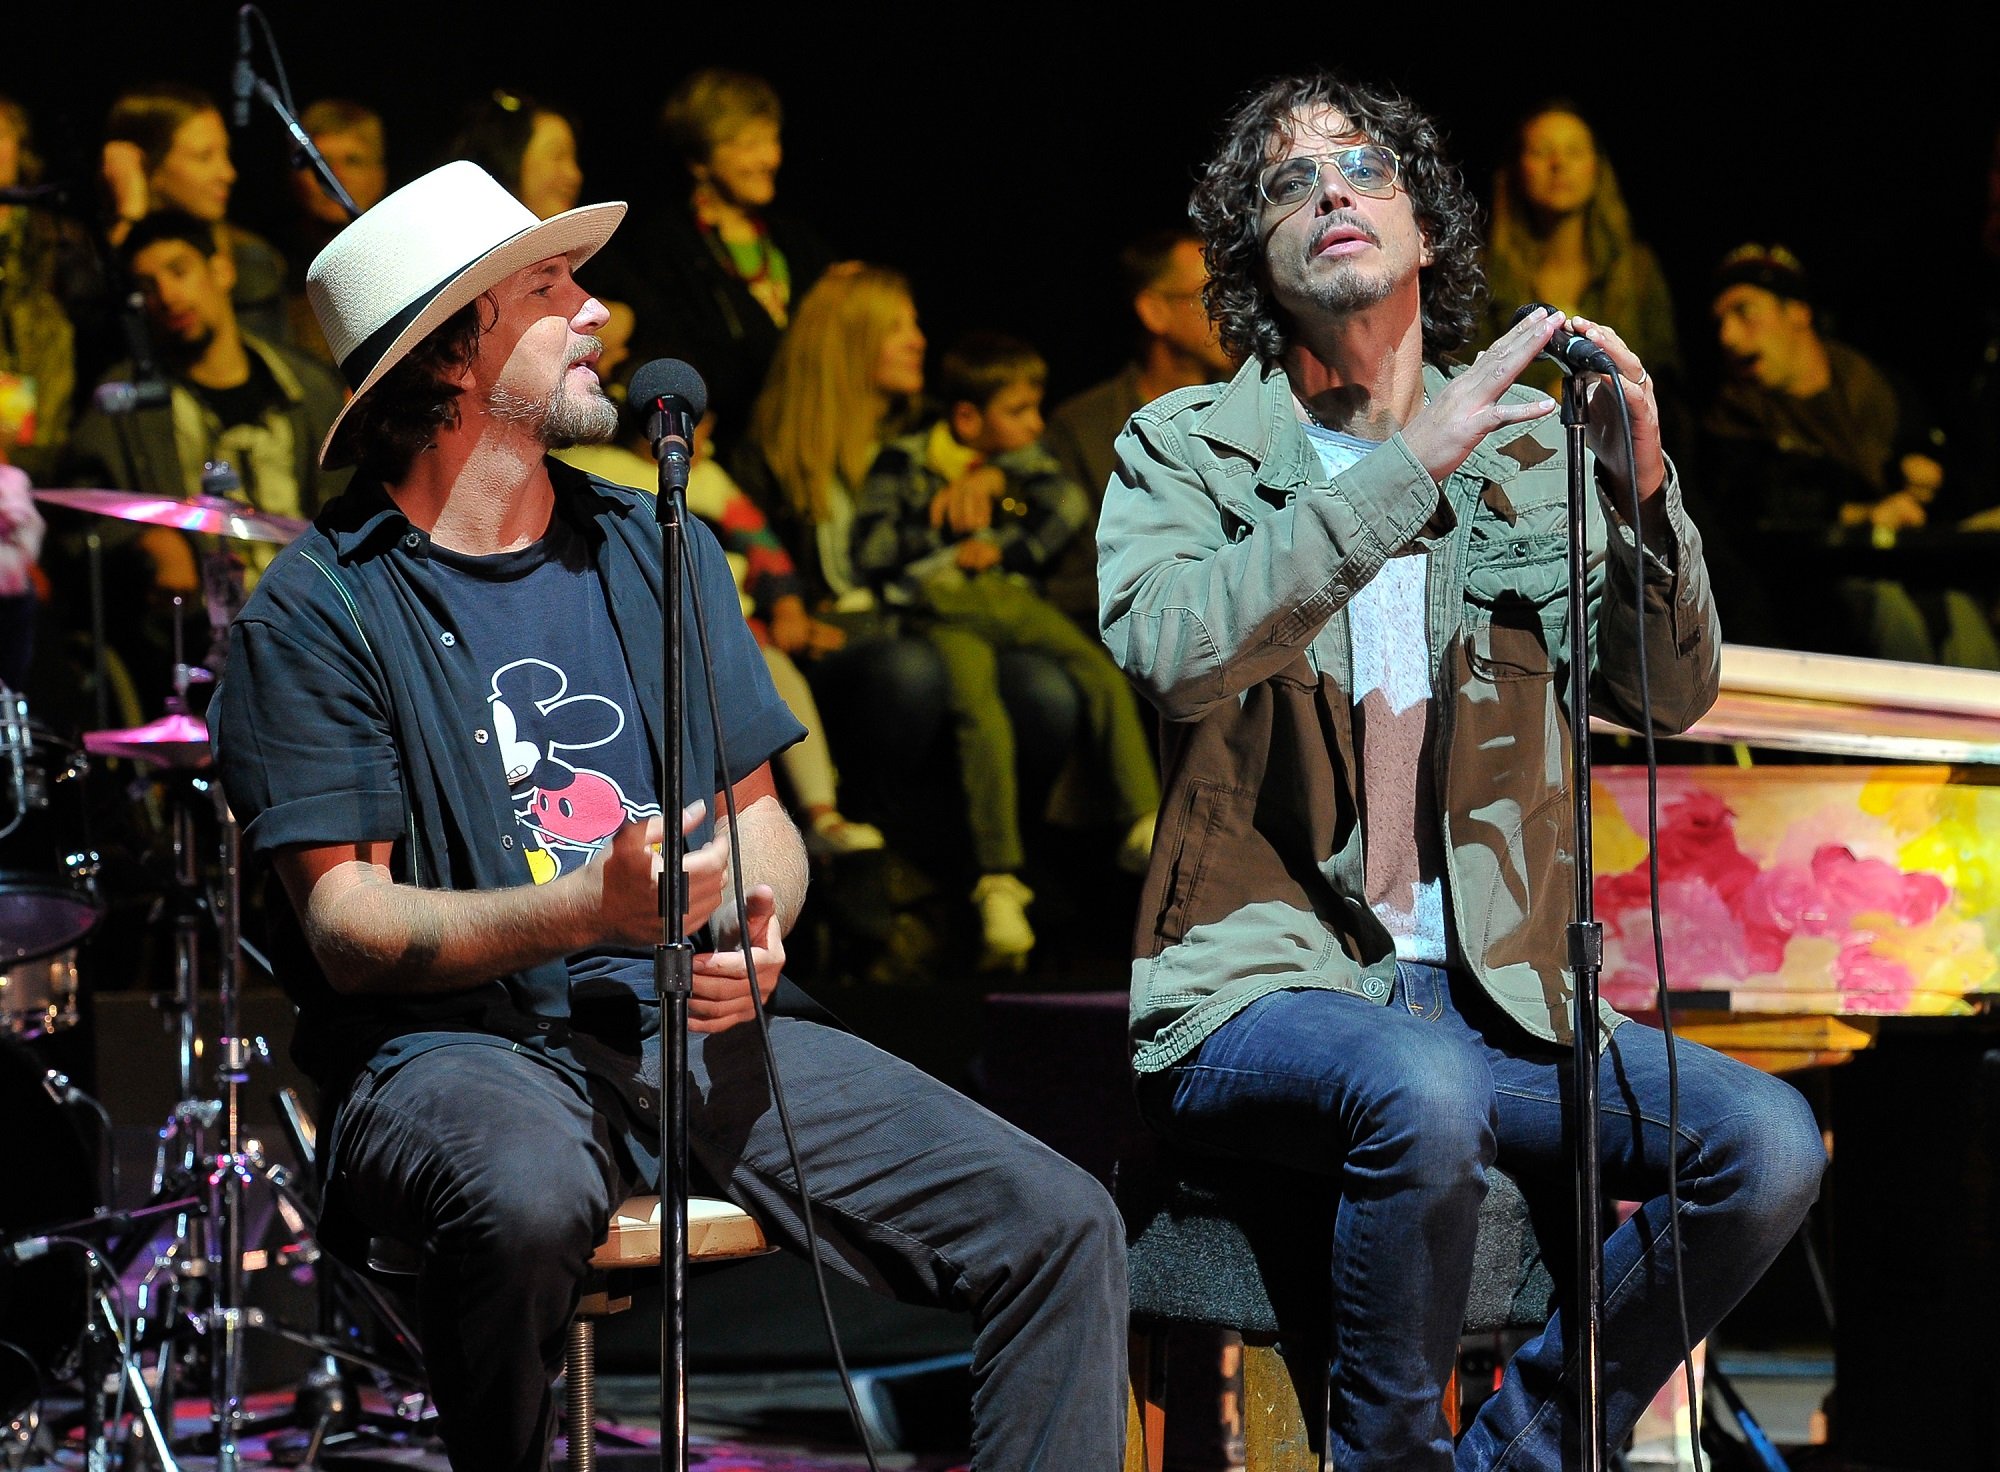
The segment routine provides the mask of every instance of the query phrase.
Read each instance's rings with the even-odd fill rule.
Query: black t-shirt
[[[519,827],[517,840],[534,883],[546,883],[584,866],[626,822],[661,816],[658,786],[632,679],[624,667],[606,599],[587,544],[558,516],[542,539],[519,551],[477,558],[433,546],[431,560],[441,596],[462,648],[487,680],[486,711],[467,714],[489,732],[490,780],[505,784]],[[639,950],[604,948],[569,957],[571,984],[611,978],[631,985],[648,999],[654,994],[651,955]],[[732,689],[721,697],[725,708],[742,703],[746,693]]]
[[[377,483],[361,477],[274,561],[232,629],[229,665],[210,712],[219,768],[248,850],[255,859],[292,845],[393,841],[396,879],[438,889],[506,888],[535,880],[538,849],[558,864],[580,857],[576,823],[524,825],[546,795],[557,806],[562,765],[617,781],[621,804],[656,805],[662,682],[660,547],[650,499],[552,463],[558,505],[542,554],[470,561],[499,564],[500,577],[483,578],[411,525]],[[330,987],[305,946],[290,905],[280,900],[271,915],[281,981],[300,1010],[294,1055],[322,1087],[338,1094],[362,1067],[382,1067],[441,1042],[493,1042],[542,1055],[566,1071],[594,1070],[576,1033],[601,1031],[575,1014],[570,966],[555,960],[460,991],[426,995],[346,995]],[[698,595],[707,613],[727,761],[714,743],[692,616],[683,618],[689,685],[680,746],[690,792],[705,799],[746,777],[803,733],[777,694],[738,607],[733,578],[715,538],[696,521],[686,529],[691,564],[683,610]],[[568,693],[610,699],[627,718],[610,751],[565,740],[546,717],[562,708],[506,674],[510,735],[493,700],[495,675],[516,658],[541,659],[568,675]],[[539,748],[529,790],[509,785],[504,760]],[[698,847],[714,832],[708,821],[687,840]]]
[[[270,411],[285,412],[289,407],[289,400],[259,353],[251,351],[246,354],[250,370],[245,382],[230,388],[211,388],[186,380],[187,385],[217,417],[225,428],[238,425],[260,425]]]

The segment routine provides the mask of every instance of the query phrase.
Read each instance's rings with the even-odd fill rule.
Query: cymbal
[[[184,714],[174,714],[136,728],[84,732],[83,742],[87,751],[95,755],[127,758],[173,769],[199,768],[210,764],[209,730],[200,718]]]
[[[260,511],[249,504],[206,495],[182,499],[111,489],[35,489],[31,494],[38,501],[134,522],[218,535],[246,541],[286,545],[309,528],[309,521]]]

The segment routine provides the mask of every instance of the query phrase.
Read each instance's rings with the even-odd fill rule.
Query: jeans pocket
[[[1391,1006],[1400,1001],[1414,1017],[1424,1021],[1435,1021],[1442,1017],[1444,1009],[1444,988],[1447,983],[1442,968],[1406,962],[1398,962],[1396,992],[1392,993]]]

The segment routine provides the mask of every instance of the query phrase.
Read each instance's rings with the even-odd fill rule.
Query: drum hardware
[[[89,843],[83,779],[89,760],[31,717],[27,699],[0,684],[0,965],[9,972],[0,995],[0,1028],[22,1037],[68,1025],[75,1018],[73,972],[60,966],[13,975],[14,966],[70,951],[95,924],[101,908],[96,886],[101,859]],[[17,1014],[12,997],[28,996]]]

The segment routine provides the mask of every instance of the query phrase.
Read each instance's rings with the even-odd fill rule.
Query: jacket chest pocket
[[[1550,677],[1562,661],[1567,609],[1566,533],[1476,526],[1466,565],[1463,627],[1464,643],[1474,676],[1494,682]]]

